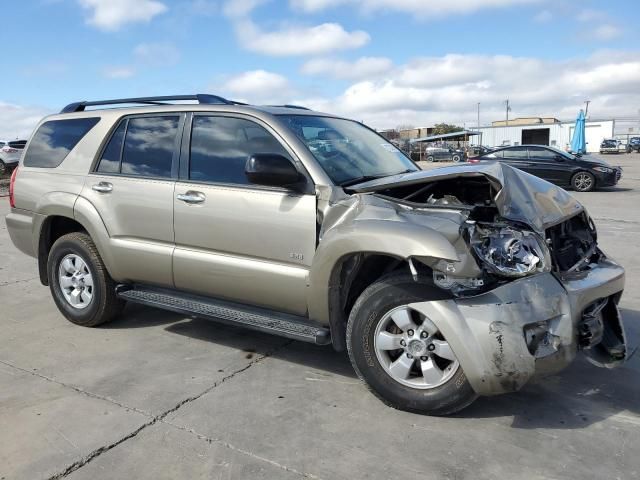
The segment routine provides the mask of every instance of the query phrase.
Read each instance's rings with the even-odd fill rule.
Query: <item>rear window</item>
[[[49,121],[42,124],[31,140],[29,148],[27,150],[24,161],[24,165],[28,167],[54,168],[60,165],[70,152],[87,133],[99,122],[100,118],[83,118],[79,119],[59,120]]]

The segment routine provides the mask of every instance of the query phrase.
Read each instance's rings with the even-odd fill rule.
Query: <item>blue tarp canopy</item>
[[[571,151],[576,154],[578,153],[582,154],[586,153],[585,125],[585,118],[584,111],[581,109],[577,118],[571,142]]]

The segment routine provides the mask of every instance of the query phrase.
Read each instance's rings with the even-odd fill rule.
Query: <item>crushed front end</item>
[[[612,367],[622,364],[628,355],[625,333],[618,306],[625,282],[624,270],[598,248],[595,226],[582,206],[565,191],[546,182],[506,166],[475,169],[442,169],[439,176],[433,172],[428,182],[399,182],[378,193],[419,210],[445,208],[466,208],[467,215],[460,227],[460,238],[455,244],[460,261],[425,258],[416,258],[431,271],[435,285],[451,294],[449,299],[425,301],[410,305],[434,322],[451,346],[474,390],[479,394],[490,395],[518,390],[532,378],[557,372],[565,367],[582,351],[597,366]]]

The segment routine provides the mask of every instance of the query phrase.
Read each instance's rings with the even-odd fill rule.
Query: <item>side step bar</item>
[[[196,317],[238,326],[297,340],[322,345],[331,344],[330,330],[326,328],[312,323],[306,318],[255,307],[168,290],[139,286],[132,287],[125,285],[119,285],[116,290],[118,297],[124,300]]]

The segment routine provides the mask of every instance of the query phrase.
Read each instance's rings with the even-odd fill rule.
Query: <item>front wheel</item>
[[[398,409],[436,415],[447,415],[465,408],[477,398],[447,340],[431,320],[408,306],[412,303],[442,297],[429,282],[421,280],[416,281],[408,274],[392,274],[374,283],[363,292],[352,309],[347,326],[347,346],[351,362],[358,375],[375,395],[388,405]]]
[[[428,157],[427,155],[426,161],[431,163],[435,161],[434,156],[429,155]]]
[[[571,183],[574,190],[580,192],[588,192],[594,190],[596,182],[595,183],[595,178],[591,173],[587,172],[577,172],[572,178]]]
[[[460,155],[455,155],[452,157],[452,161],[456,163],[457,163],[461,162],[462,158]]]

